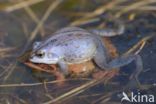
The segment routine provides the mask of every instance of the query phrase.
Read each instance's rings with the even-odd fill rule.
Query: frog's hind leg
[[[135,61],[136,65],[136,69],[130,78],[132,79],[134,78],[137,82],[137,83],[139,86],[140,88],[140,82],[139,84],[138,77],[139,75],[143,69],[142,59],[141,59],[140,55],[136,55],[122,56],[112,60],[113,61],[107,62],[106,61],[106,60],[104,56],[98,52],[95,56],[94,59],[95,63],[101,68],[107,70],[115,68],[119,68],[128,64],[132,62],[133,61]]]
[[[125,30],[125,26],[121,23],[117,23],[119,24],[117,29],[95,29],[89,31],[94,34],[95,34],[106,37],[110,37],[123,34]]]
[[[130,77],[130,81],[131,80],[135,79],[139,87],[140,89],[141,87],[141,85],[139,79],[138,81],[138,77],[143,70],[143,64],[142,59],[140,55],[136,55],[135,59],[136,61],[136,69]]]
[[[132,62],[133,61],[135,61],[136,67],[135,71],[133,73],[130,77],[130,80],[133,81],[133,79],[136,80],[136,81],[140,89],[141,87],[141,85],[138,79],[138,77],[142,71],[143,70],[143,66],[142,59],[140,55],[130,55],[128,56],[122,56],[116,59],[115,59],[109,63],[109,66],[113,68],[114,67],[121,67],[126,65]]]

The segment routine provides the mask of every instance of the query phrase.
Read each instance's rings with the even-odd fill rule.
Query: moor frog
[[[135,60],[136,64],[136,72],[135,76],[136,78],[143,68],[142,65],[142,61],[140,55],[136,54],[120,56],[120,57],[114,59],[110,59],[110,58],[104,44],[101,39],[101,36],[110,37],[122,34],[124,31],[124,26],[119,26],[121,27],[117,30],[94,30],[88,31],[84,29],[77,27],[68,27],[61,29],[57,31],[49,38],[41,42],[35,42],[33,48],[32,53],[29,59],[31,62],[35,63],[54,64],[58,64],[60,71],[64,73],[63,74],[67,75],[68,73],[68,65],[71,64],[76,64],[85,62],[89,60],[93,60],[97,65],[99,67],[102,69],[109,70],[113,68],[118,68],[128,64]]]

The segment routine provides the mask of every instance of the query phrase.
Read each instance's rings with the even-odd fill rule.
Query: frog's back
[[[75,63],[79,63],[90,60],[94,55],[96,51],[96,48],[97,46],[95,37],[89,32],[83,29],[75,27],[69,28],[71,27],[68,27],[60,30],[54,33],[54,35],[50,38],[42,43],[42,47],[47,46],[53,50],[52,48],[59,49],[60,49],[63,55],[64,60],[69,64]]]
[[[54,46],[58,46],[64,44],[64,42],[66,42],[70,40],[76,40],[76,39],[81,37],[82,38],[88,38],[86,37],[91,38],[93,37],[91,36],[92,34],[85,30],[78,27],[67,27],[62,29],[61,29],[57,31],[53,34],[52,35],[52,36],[47,39],[41,42],[43,43],[37,48],[36,49],[37,51],[40,47],[41,48],[45,46],[52,46],[50,45]]]
[[[63,50],[64,56],[64,60],[67,62],[72,64],[73,63],[82,63],[82,62],[90,60],[92,58],[96,51],[96,45],[93,38],[89,37],[83,37],[79,36],[81,37],[75,37],[77,38],[73,37],[73,38],[71,37],[68,41],[64,41],[64,43],[59,47]]]
[[[55,46],[61,48],[62,51],[64,55],[64,60],[69,64],[76,63],[80,63],[91,59],[95,53],[96,49],[95,38],[91,36],[93,35],[87,31],[80,28],[73,27],[75,28],[65,28],[55,33],[60,33],[56,36],[58,36],[58,41],[53,44]],[[62,34],[64,35],[61,35]]]

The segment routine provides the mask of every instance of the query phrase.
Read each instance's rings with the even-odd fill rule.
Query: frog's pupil
[[[38,56],[42,57],[43,54],[38,54]]]
[[[37,53],[36,55],[39,57],[43,57],[44,55],[44,53]]]

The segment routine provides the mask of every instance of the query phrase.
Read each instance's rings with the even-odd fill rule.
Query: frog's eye
[[[45,56],[45,52],[43,51],[38,51],[37,53],[36,51],[36,57],[37,55],[40,59],[41,58]]]

